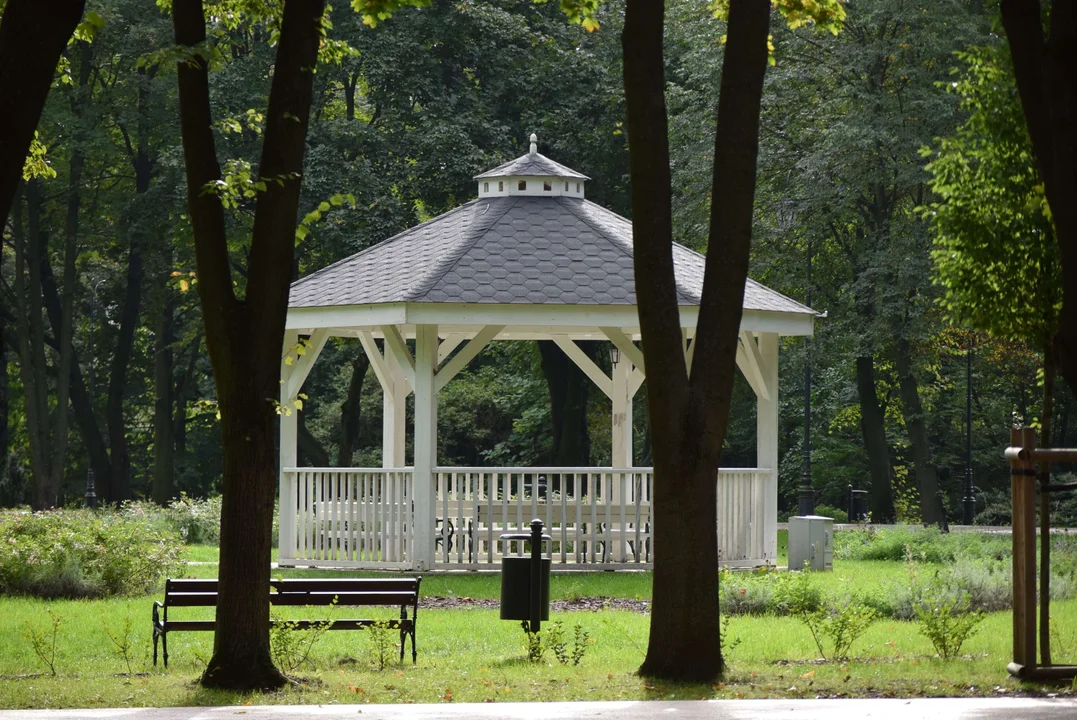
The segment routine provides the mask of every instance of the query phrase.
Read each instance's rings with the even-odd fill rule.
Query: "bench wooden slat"
[[[270,594],[270,600],[273,605],[288,606],[325,606],[334,604],[343,606],[412,605],[416,599],[415,593],[384,592],[373,592],[355,593],[326,591],[328,592],[294,592],[274,593]]]
[[[168,579],[166,586],[166,594],[173,592],[180,592],[203,593],[208,592],[215,593],[218,589],[218,579]]]
[[[166,595],[166,604],[170,607],[216,607],[218,594],[215,592],[171,592]]]
[[[402,579],[358,578],[337,579],[333,578],[303,579],[286,578],[282,580],[271,580],[271,586],[281,592],[304,591],[343,591],[347,592],[390,591],[416,592],[419,584],[412,578]]]

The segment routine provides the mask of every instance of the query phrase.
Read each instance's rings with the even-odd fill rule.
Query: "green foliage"
[[[1034,157],[1014,79],[1012,61],[1004,41],[991,45],[956,53],[963,66],[954,71],[955,81],[943,85],[959,98],[968,119],[950,136],[938,141],[936,150],[925,149],[923,155],[933,158],[927,166],[930,187],[940,200],[924,207],[924,216],[930,218],[934,239],[935,278],[947,289],[941,301],[952,321],[1007,338],[1025,338],[1039,345],[1055,330],[1061,301],[1061,267],[1050,214]]]
[[[1009,536],[992,535],[981,533],[942,533],[935,527],[924,528],[901,527],[897,528],[853,530],[834,533],[834,559],[903,561],[911,554],[917,561],[931,563],[950,563],[960,556],[976,556],[980,557],[1009,556],[1012,550]]]
[[[820,657],[831,660],[847,660],[852,644],[866,632],[878,617],[878,612],[855,594],[837,602],[824,599],[820,590],[811,584],[808,571],[788,572],[788,578],[782,585],[782,591],[790,614],[804,624],[810,632]],[[827,641],[829,641],[829,652],[827,652]]]
[[[182,566],[179,537],[143,520],[105,511],[56,510],[47,512],[0,511],[0,592],[49,598],[144,594],[155,588],[165,577],[177,573]]]
[[[541,663],[546,652],[551,651],[559,664],[566,665],[579,666],[591,645],[595,642],[590,633],[581,623],[576,623],[573,627],[572,647],[569,648],[564,627],[560,620],[549,623],[543,632],[531,633],[529,621],[522,621],[521,626],[525,634],[525,648],[528,661],[532,663]]]
[[[937,653],[945,660],[958,656],[965,641],[975,633],[984,618],[983,614],[970,609],[970,597],[968,593],[956,597],[932,587],[925,589],[921,603],[916,609],[916,616],[920,626],[920,630],[931,642]]]
[[[849,522],[848,515],[846,511],[836,507],[824,504],[816,505],[815,514],[820,516],[829,517],[833,519],[835,523],[845,524]]]
[[[27,620],[25,637],[29,642],[34,653],[40,661],[46,668],[51,676],[56,676],[56,664],[57,644],[59,629],[63,622],[63,617],[46,607],[49,618],[49,624],[42,630]]]
[[[270,639],[271,655],[276,666],[287,673],[294,673],[304,665],[315,666],[310,658],[311,651],[318,642],[332,627],[333,621],[330,617],[312,622],[307,628],[300,628],[298,621],[286,618],[274,610],[271,614]],[[335,603],[335,599],[328,612],[331,616]]]
[[[172,501],[164,508],[148,502],[138,501],[126,502],[121,509],[121,515],[162,528],[177,534],[186,545],[219,545],[222,499],[219,495],[204,499],[193,498],[181,491],[179,498]]]
[[[369,652],[371,665],[379,671],[383,671],[390,663],[394,656],[394,647],[393,630],[389,621],[378,621],[367,626],[365,630],[370,640]]]

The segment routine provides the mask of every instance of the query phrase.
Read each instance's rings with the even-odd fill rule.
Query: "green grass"
[[[957,660],[939,661],[913,622],[881,621],[853,646],[854,660],[844,663],[820,663],[809,632],[796,619],[777,617],[733,617],[728,636],[742,640],[729,655],[730,670],[724,683],[684,685],[650,682],[633,674],[644,657],[649,628],[649,617],[625,611],[554,613],[569,631],[580,622],[595,640],[579,667],[559,665],[550,655],[541,665],[527,663],[519,625],[499,620],[497,611],[472,608],[419,611],[419,664],[395,662],[379,673],[370,664],[370,640],[365,632],[329,632],[314,647],[314,667],[299,672],[311,680],[279,693],[251,696],[203,691],[194,683],[212,649],[210,633],[176,633],[170,640],[170,670],[151,667],[150,597],[88,601],[47,601],[0,596],[0,708],[89,707],[243,703],[296,703],[498,701],[761,697],[801,697],[891,694],[901,696],[991,694],[1021,690],[1004,672],[1010,655],[1011,615],[1007,612],[990,614]],[[649,598],[650,573],[567,573],[553,576],[550,593],[555,599],[588,596]],[[900,562],[839,562],[834,573],[812,575],[832,592],[901,581],[906,576]],[[499,578],[497,574],[455,573],[424,577],[422,594],[482,598],[498,597]],[[28,626],[45,629],[49,610],[62,616],[56,660],[57,677],[47,677],[26,636]],[[1054,623],[1062,642],[1055,661],[1077,661],[1077,600],[1052,603]],[[120,633],[126,617],[131,617],[132,677],[107,633]],[[216,574],[214,564],[187,568],[202,577]],[[212,609],[183,609],[183,617],[210,617]],[[341,608],[332,612],[340,618],[368,612]],[[291,607],[288,613],[298,618],[312,611]],[[288,575],[313,573],[287,570]]]

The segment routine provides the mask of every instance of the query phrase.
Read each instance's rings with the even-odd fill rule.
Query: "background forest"
[[[1041,421],[1043,341],[1057,321],[1053,245],[994,4],[967,0],[860,0],[848,3],[846,27],[835,37],[773,25],[774,61],[766,78],[751,277],[802,302],[811,288],[811,306],[824,313],[812,340],[790,340],[781,347],[780,511],[793,511],[804,465],[804,369],[811,364],[811,468],[820,503],[842,506],[846,486],[870,489],[873,519],[921,520],[921,500],[940,488],[951,520],[959,516],[965,473],[967,388],[972,387],[971,457],[982,521],[1006,521],[1008,470],[1000,458],[1011,425]],[[171,22],[147,0],[89,0],[86,19],[66,53],[38,130],[39,147],[3,232],[0,281],[0,505],[80,505],[90,471],[103,502],[219,493],[221,450],[212,378],[204,346],[184,183]],[[372,29],[350,10],[334,13],[315,82],[303,191],[297,279],[474,197],[474,175],[525,152],[528,133],[538,133],[541,152],[591,177],[587,198],[630,218],[618,1],[603,4],[596,33],[568,24],[557,5],[510,0],[434,0],[430,8],[403,11]],[[439,462],[451,465],[604,465],[610,460],[609,403],[553,344],[495,343],[443,390],[439,402]],[[677,241],[700,250],[707,233],[715,109],[724,29],[700,1],[670,1],[666,48]],[[241,278],[246,265],[260,136],[272,65],[274,27],[222,17],[213,28],[212,100],[217,144],[227,159],[222,194],[234,238],[230,257]],[[357,341],[333,340],[307,380],[299,431],[302,464],[380,466],[382,392]],[[991,261],[971,250],[990,248],[1000,228],[1023,234],[1024,291],[1035,292],[1045,316],[1006,323],[1005,295],[968,287],[991,276]],[[723,466],[754,466],[755,400],[747,383],[738,378]],[[1061,382],[1055,389],[1052,443],[1072,446],[1068,425],[1072,396]],[[644,385],[635,403],[635,463],[649,465]],[[585,347],[600,365],[610,363],[605,346]]]

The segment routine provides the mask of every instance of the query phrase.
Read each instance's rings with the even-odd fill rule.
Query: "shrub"
[[[899,528],[851,530],[834,533],[834,559],[903,561],[910,552],[919,562],[938,563],[951,563],[959,556],[1004,558],[1011,554],[1011,540],[1009,536],[971,532],[967,533],[941,533],[936,527],[922,528],[915,526],[908,526]]]
[[[819,516],[828,517],[832,518],[836,524],[844,524],[850,522],[846,511],[832,506],[824,505],[817,505],[814,513]]]
[[[984,618],[983,614],[970,610],[970,597],[968,593],[962,593],[954,596],[943,589],[939,591],[933,588],[927,588],[924,593],[922,601],[916,608],[916,614],[921,631],[931,642],[937,653],[945,660],[958,656],[965,641],[975,633]]]
[[[8,511],[0,513],[0,593],[26,594],[41,597],[96,597],[112,595],[144,594],[157,587],[165,577],[181,570],[179,538],[143,520],[107,511],[71,510],[56,510],[47,512]]]

